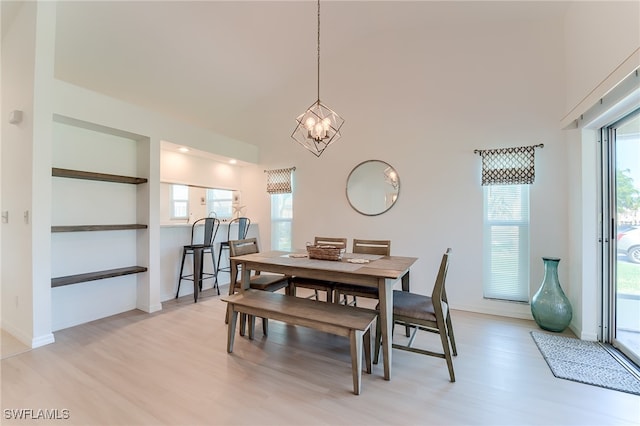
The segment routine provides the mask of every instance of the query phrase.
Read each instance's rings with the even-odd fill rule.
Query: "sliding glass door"
[[[603,147],[608,157],[608,170],[605,186],[608,190],[608,215],[611,228],[608,258],[608,278],[605,283],[604,300],[608,302],[605,308],[605,339],[640,365],[640,110],[636,110],[615,123],[602,129]]]

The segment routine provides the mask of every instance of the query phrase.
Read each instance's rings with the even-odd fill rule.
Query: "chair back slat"
[[[246,239],[251,222],[251,220],[247,217],[239,217],[235,218],[228,222],[227,237],[227,242],[232,239],[233,231],[237,226],[237,240],[241,240]]]
[[[258,245],[256,238],[248,238],[250,239],[233,240],[229,241],[230,254],[233,258],[233,256],[238,256],[255,253],[259,253]]]
[[[205,217],[207,218],[202,218],[195,221],[192,226],[191,239],[191,244],[202,244],[206,246],[211,246],[216,236],[220,223],[219,219],[211,217]],[[198,242],[194,241],[195,235],[195,231],[196,227],[204,224],[203,240]]]
[[[346,249],[347,243],[347,238],[322,237],[315,236],[314,241],[314,245],[329,245],[339,247],[345,249]]]
[[[352,252],[355,253],[388,256],[390,255],[390,240],[372,240],[354,239]]]
[[[440,266],[438,274],[434,285],[432,293],[432,301],[435,311],[443,314],[443,303],[448,304],[447,300],[445,287],[445,283],[449,265],[449,258],[452,251],[449,247],[443,255]]]

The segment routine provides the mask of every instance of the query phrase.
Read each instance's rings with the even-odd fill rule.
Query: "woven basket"
[[[342,256],[342,250],[340,247],[323,245],[324,246],[320,246],[309,245],[307,248],[308,255],[310,259],[328,260],[335,261],[341,260]]]

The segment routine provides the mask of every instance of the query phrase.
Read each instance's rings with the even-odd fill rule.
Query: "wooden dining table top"
[[[313,259],[302,257],[305,253],[301,251],[288,252],[284,251],[270,251],[232,257],[233,261],[244,264],[250,269],[265,270],[299,276],[308,276],[312,278],[324,279],[339,278],[341,282],[376,285],[378,279],[382,278],[395,280],[401,278],[418,258],[413,257],[395,256],[385,256],[365,254],[345,253],[341,260],[335,261],[329,260]],[[363,261],[367,263],[353,263]]]

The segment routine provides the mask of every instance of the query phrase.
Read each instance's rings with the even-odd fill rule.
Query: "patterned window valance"
[[[267,173],[267,191],[269,194],[288,193],[292,193],[292,172],[297,168],[294,167],[290,168],[279,169],[269,170],[265,170],[265,173]]]
[[[533,146],[495,149],[487,150],[474,150],[474,153],[478,153],[482,159],[482,185],[502,185],[533,184],[535,177],[535,147],[543,148],[543,144]]]

